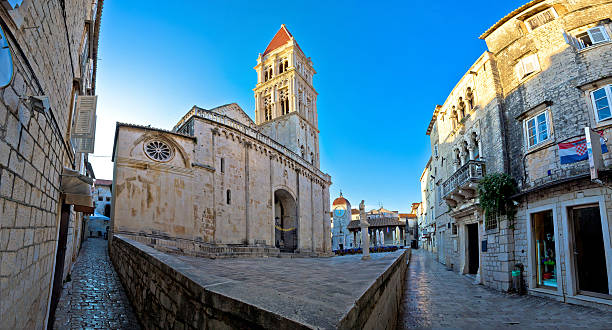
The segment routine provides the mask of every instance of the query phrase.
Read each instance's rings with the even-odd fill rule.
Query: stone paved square
[[[414,250],[406,278],[405,294],[401,305],[399,326],[405,328],[457,328],[464,329],[487,328],[561,328],[568,329],[579,328],[608,329],[612,328],[612,314],[596,309],[572,305],[534,296],[520,296],[501,293],[482,286],[472,284],[471,279],[448,270],[434,259],[429,252],[422,250]]]

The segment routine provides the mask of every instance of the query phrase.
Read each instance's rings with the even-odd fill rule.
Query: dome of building
[[[332,206],[341,205],[350,205],[350,204],[342,195],[342,193],[340,193],[340,197],[337,198],[333,201]]]

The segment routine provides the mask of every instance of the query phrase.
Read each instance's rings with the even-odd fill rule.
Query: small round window
[[[170,160],[172,155],[172,150],[167,144],[163,142],[158,140],[154,140],[147,143],[144,148],[145,152],[147,156],[154,160],[162,162]]]
[[[0,88],[6,87],[11,82],[13,75],[13,62],[10,48],[4,32],[0,26]]]

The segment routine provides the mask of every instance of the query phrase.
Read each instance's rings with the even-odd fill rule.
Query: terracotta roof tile
[[[405,226],[405,221],[400,221],[396,218],[370,218],[372,219],[368,219],[369,225],[370,228],[375,227],[399,226]],[[347,229],[356,229],[360,228],[360,224],[359,221],[361,220],[352,220],[347,227]]]
[[[270,42],[267,47],[263,54],[263,56],[284,45],[292,39],[293,37],[283,23],[279,30]],[[303,52],[299,46],[296,41],[297,48],[303,53]]]
[[[99,186],[102,185],[109,186],[107,185],[112,185],[112,180],[96,179],[95,181],[95,185]]]

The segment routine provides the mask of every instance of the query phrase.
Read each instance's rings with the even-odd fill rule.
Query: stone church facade
[[[329,187],[332,178],[319,170],[318,135],[316,115],[316,92],[312,86],[312,61],[307,58],[283,24],[264,53],[259,56],[256,68],[258,78],[255,90],[256,120],[252,120],[237,104],[229,104],[208,110],[194,106],[170,131],[135,125],[117,123],[113,156],[114,166],[112,228],[113,232],[165,249],[207,256],[268,255],[283,252],[303,253],[309,255],[326,255],[330,253]]]
[[[437,255],[440,261],[462,273],[473,273],[477,281],[500,290],[513,289],[511,272],[517,263],[524,268],[523,277],[530,293],[581,304],[612,305],[612,202],[609,191],[610,179],[608,170],[600,172],[600,182],[591,182],[588,160],[562,160],[567,145],[580,145],[588,126],[607,139],[611,136],[612,116],[609,109],[612,104],[612,26],[611,21],[612,5],[606,1],[534,0],[508,14],[482,35],[489,48],[464,75],[444,104],[436,108],[427,132],[431,139],[432,152],[431,175],[436,183],[422,187],[436,196],[432,210],[436,219]],[[515,219],[485,217],[479,205],[476,187],[483,175],[496,172],[506,172],[516,180],[519,192],[514,198],[518,205]],[[612,165],[612,153],[603,153],[606,169]],[[466,113],[466,99],[473,104]]]

